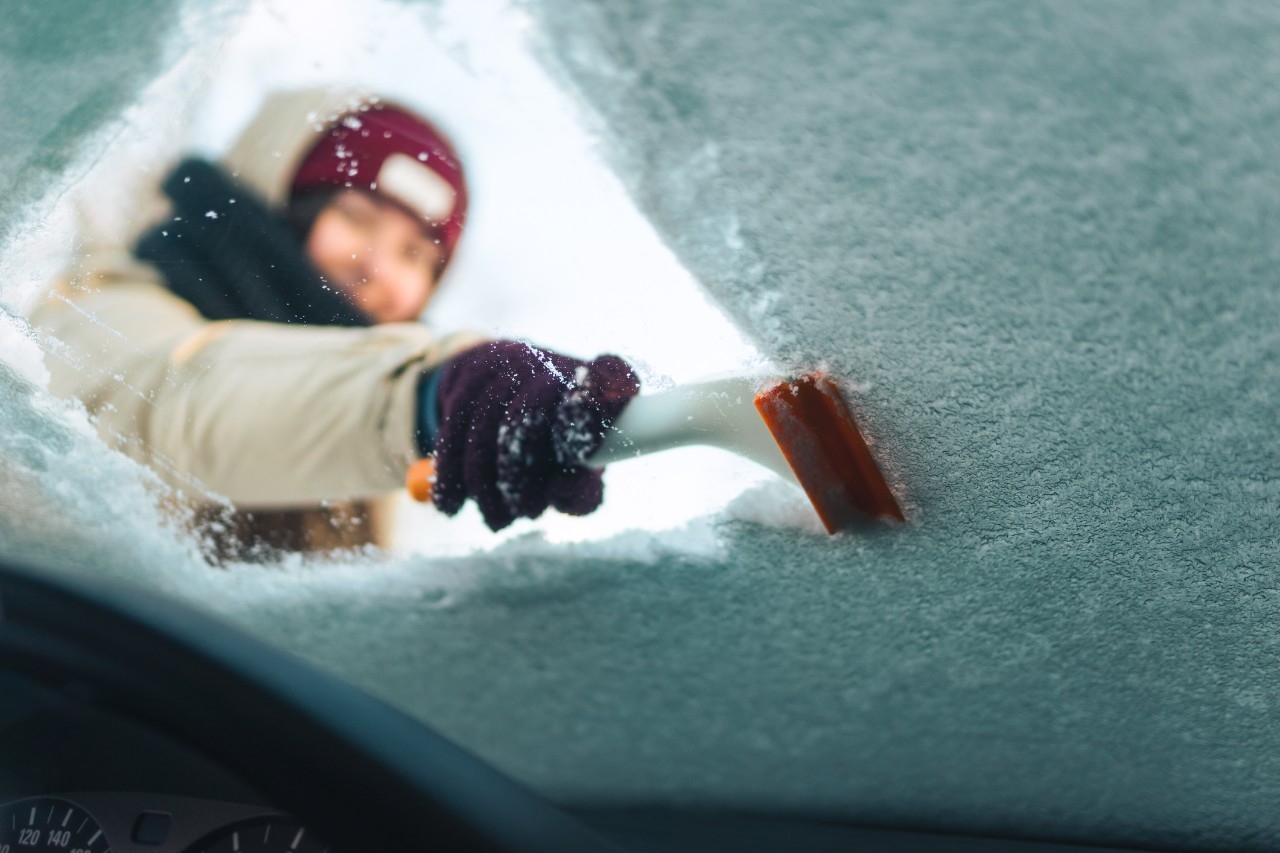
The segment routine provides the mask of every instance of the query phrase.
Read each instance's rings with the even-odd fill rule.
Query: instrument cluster
[[[256,806],[195,798],[127,792],[74,792],[63,795],[23,798],[0,804],[0,853],[224,853],[326,853],[329,849],[317,835],[291,817]]]

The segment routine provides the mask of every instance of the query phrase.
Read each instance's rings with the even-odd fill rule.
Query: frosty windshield
[[[302,0],[213,4],[133,0],[63,21],[26,4],[0,24],[4,92],[0,356],[0,556],[140,583],[199,604],[370,689],[559,801],[720,805],[1151,845],[1275,846],[1277,670],[1274,652],[1280,292],[1275,286],[1280,194],[1280,13],[1260,4],[948,4],[927,0],[854,4],[619,2],[361,2],[317,14]],[[110,318],[84,307],[70,272],[133,266],[127,235],[165,226],[145,197],[185,155],[219,165],[271,94],[354,85],[424,121],[448,146],[392,152],[418,195],[365,184],[366,197],[336,214],[432,280],[427,311],[396,334],[529,341],[575,390],[631,388],[593,358],[614,353],[634,371],[642,396],[714,377],[835,377],[906,520],[828,536],[804,493],[773,470],[725,450],[679,448],[608,466],[599,508],[581,517],[552,512],[491,531],[474,500],[453,519],[398,493],[363,546],[324,556],[293,550],[267,563],[211,554],[198,533],[228,516],[196,516],[175,494],[191,471],[105,432],[102,399],[66,402],[57,377],[99,371],[123,407],[152,411],[151,392],[32,318],[59,280],[62,316],[112,338]],[[279,450],[302,457],[336,427],[317,418]],[[368,243],[336,253],[328,283],[362,284],[375,273],[339,264]],[[407,414],[397,440],[366,452],[374,468],[414,441]],[[255,409],[213,408],[216,418],[251,433]],[[378,402],[409,411],[428,378]],[[430,246],[403,221],[429,208]],[[464,236],[441,236],[466,194]],[[537,439],[569,458],[571,429]],[[195,217],[212,229],[234,202],[229,198]],[[195,416],[172,421],[177,443],[200,427]],[[490,491],[517,505],[518,476]],[[300,380],[296,392],[321,398],[328,386]],[[295,208],[310,228],[329,207]],[[456,154],[466,175],[429,164]],[[525,446],[504,438],[509,464]]]

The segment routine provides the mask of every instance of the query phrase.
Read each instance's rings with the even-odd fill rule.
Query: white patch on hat
[[[376,182],[381,191],[433,221],[440,222],[448,219],[454,210],[457,197],[456,191],[442,176],[428,166],[403,153],[393,153],[386,158],[377,176]]]

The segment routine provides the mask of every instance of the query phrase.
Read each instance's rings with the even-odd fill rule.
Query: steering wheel
[[[257,789],[276,806],[297,816],[329,840],[334,850],[603,851],[616,849],[583,825],[418,722],[381,701],[291,655],[253,639],[190,607],[118,584],[0,565],[0,659],[5,667],[165,733],[211,757]]]

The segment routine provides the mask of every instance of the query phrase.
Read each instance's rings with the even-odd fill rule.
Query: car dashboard
[[[58,690],[10,672],[0,674],[0,851],[114,853],[214,853],[218,851],[317,853],[330,849],[318,832],[271,804],[260,793],[211,759],[152,728],[92,706],[87,685],[73,682]]]
[[[137,591],[0,566],[0,853],[312,853],[393,849],[418,850],[678,853],[682,851],[864,851],[868,853],[1062,853],[1113,848],[863,827],[791,816],[713,813],[664,808],[561,808],[553,806],[396,710],[350,686],[201,614]]]

